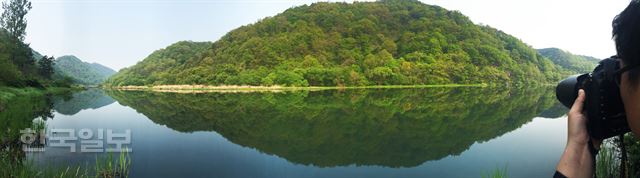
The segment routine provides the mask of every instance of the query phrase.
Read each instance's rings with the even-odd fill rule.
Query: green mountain
[[[102,83],[105,80],[112,75],[117,72],[109,68],[96,63],[88,63],[82,61],[76,57],[71,55],[59,57],[55,60],[55,72],[64,76],[68,76],[72,78],[77,82],[82,84],[95,85]]]
[[[69,76],[78,83],[95,85],[100,83],[117,72],[99,64],[83,62],[75,56],[63,56],[55,60],[54,71],[53,75],[49,77],[44,77],[39,71],[40,69],[39,62],[44,56],[27,45],[10,36],[4,29],[0,29],[0,86],[8,86],[21,87],[30,86],[34,87],[53,86],[67,86],[64,80],[65,76]]]
[[[116,71],[110,68],[105,66],[98,63],[91,63],[89,64],[99,75],[106,76],[105,80],[116,73],[117,73]]]
[[[188,59],[193,59],[202,52],[206,50],[211,46],[211,42],[199,42],[181,41],[183,42],[178,42],[166,48],[158,50],[154,52],[142,61],[131,67],[122,69],[105,83],[112,84],[119,83],[116,85],[146,85],[152,83],[156,83],[156,81],[173,79],[174,80],[164,82],[164,84],[176,83],[175,80],[176,76],[171,76],[181,71],[180,67],[186,63]]]
[[[570,70],[577,73],[587,73],[593,71],[597,64],[599,63],[600,59],[588,56],[579,55],[575,55],[569,52],[556,48],[547,48],[543,49],[538,49],[538,52],[543,56],[551,60],[557,65],[561,66],[566,69]]]
[[[475,24],[460,12],[447,10],[437,6],[427,5],[415,0],[384,0],[375,2],[337,3],[322,2],[291,8],[275,16],[233,30],[214,43],[179,42],[156,52],[137,64],[120,72],[107,82],[114,86],[133,85],[187,84],[232,85],[341,86],[419,84],[466,84],[483,83],[496,84],[513,83],[518,84],[555,82],[570,73],[542,56],[537,51],[518,39],[492,27]]]

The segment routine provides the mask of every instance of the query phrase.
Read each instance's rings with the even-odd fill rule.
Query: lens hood
[[[579,87],[577,86],[578,80],[579,75],[575,75],[567,78],[563,80],[557,85],[556,90],[556,96],[559,101],[565,106],[568,108],[571,108],[578,95],[578,91]]]

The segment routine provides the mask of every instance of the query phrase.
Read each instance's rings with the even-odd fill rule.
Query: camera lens
[[[556,96],[559,101],[565,106],[570,109],[578,95],[578,86],[577,88],[578,79],[579,75],[575,75],[565,79],[558,84],[556,88]]]

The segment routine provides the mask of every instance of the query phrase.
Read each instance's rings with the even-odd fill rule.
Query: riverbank
[[[20,88],[1,86],[0,89],[0,111],[4,108],[4,104],[5,104],[12,99],[19,96],[40,96],[48,94],[56,94],[77,90],[82,90],[82,88],[72,87],[73,88],[51,87],[45,89],[41,89],[29,87],[25,88]]]
[[[119,90],[146,91],[163,92],[186,93],[215,92],[275,92],[299,90],[307,90],[311,91],[339,89],[374,89],[397,88],[421,88],[444,87],[487,87],[487,84],[446,84],[444,85],[387,85],[365,86],[316,86],[302,87],[280,86],[258,86],[236,85],[213,86],[207,85],[168,85],[146,86],[130,86],[108,87],[107,88]]]

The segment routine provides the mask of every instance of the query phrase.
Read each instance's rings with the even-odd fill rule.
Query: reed
[[[508,176],[507,171],[507,167],[506,164],[504,168],[502,168],[496,167],[495,169],[490,172],[486,173],[487,174],[483,173],[482,178],[507,178]]]
[[[41,168],[28,161],[23,161],[15,162],[15,160],[11,160],[11,155],[7,155],[6,151],[0,151],[0,167],[4,168],[0,170],[0,177],[7,178],[64,178],[68,177],[83,178],[125,178],[129,177],[129,170],[132,162],[129,153],[125,151],[120,152],[118,157],[116,159],[113,153],[109,153],[107,156],[96,157],[95,165],[91,166],[86,164],[83,166],[79,165],[62,167],[51,167]]]
[[[597,177],[619,177],[619,165],[620,165],[618,157],[619,155],[612,140],[606,140],[602,145],[599,153],[596,158],[596,168],[595,172]]]

